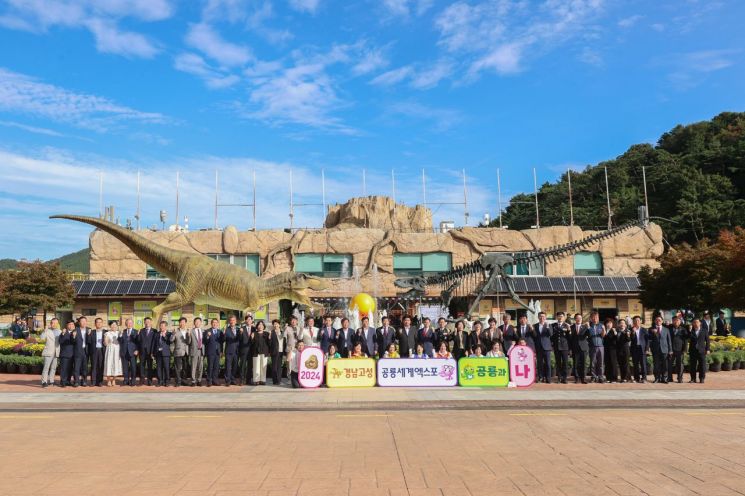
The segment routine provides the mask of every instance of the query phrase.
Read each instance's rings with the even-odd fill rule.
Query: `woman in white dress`
[[[106,348],[105,350],[104,375],[108,386],[116,385],[116,378],[122,375],[122,366],[120,354],[120,346],[119,341],[120,333],[116,322],[110,323],[110,330],[105,333],[104,338]]]

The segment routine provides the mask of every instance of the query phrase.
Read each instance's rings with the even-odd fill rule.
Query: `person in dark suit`
[[[453,342],[452,351],[453,357],[456,361],[464,357],[468,356],[468,335],[465,330],[465,322],[461,319],[456,322],[454,332],[449,335],[449,339]]]
[[[533,328],[528,324],[526,315],[521,315],[518,320],[518,326],[516,327],[516,331],[518,340],[523,339],[525,340],[527,346],[531,348],[536,353],[536,336]]]
[[[503,324],[499,328],[502,334],[503,344],[503,350],[506,356],[509,354],[509,351],[512,347],[519,339],[516,332],[515,328],[510,324],[511,317],[509,313],[505,312],[502,317]]]
[[[498,329],[497,324],[497,320],[493,317],[488,318],[488,327],[483,333],[483,340],[488,350],[492,350],[494,342],[498,342],[500,344],[500,348],[503,349],[502,332]]]
[[[618,323],[616,342],[616,349],[617,361],[619,369],[621,383],[629,382],[631,378],[629,365],[631,337],[631,332],[627,325],[626,320],[620,319]]]
[[[572,347],[573,357],[576,369],[575,383],[579,383],[586,384],[586,374],[585,369],[586,361],[589,350],[589,344],[590,334],[588,326],[582,323],[582,314],[576,313],[574,317],[575,322],[571,327]]]
[[[568,372],[568,359],[572,341],[571,327],[565,320],[565,316],[564,312],[557,312],[556,317],[557,321],[552,325],[552,343],[557,371],[557,377],[561,383],[566,384]]]
[[[707,334],[711,335],[715,332],[714,324],[711,319],[710,311],[706,310],[703,314],[701,321],[701,327]]]
[[[399,349],[399,354],[401,358],[407,358],[414,354],[416,347],[416,340],[417,334],[416,330],[412,325],[412,320],[410,316],[407,315],[403,317],[402,325],[397,334],[397,338]]]
[[[672,372],[676,372],[676,378],[678,383],[682,383],[684,370],[683,357],[687,350],[690,336],[688,329],[681,323],[681,318],[677,315],[673,318],[670,330],[673,354],[668,376],[668,382],[673,380]]]
[[[724,312],[720,310],[718,314],[718,317],[715,322],[716,334],[718,336],[726,336],[730,335],[728,330]]]
[[[697,378],[696,374],[698,373],[698,382],[704,383],[705,379],[707,365],[706,362],[706,357],[710,352],[710,342],[709,335],[702,327],[700,319],[694,319],[692,323],[692,328],[690,334],[689,359],[689,365],[691,377],[690,383],[697,383]]]
[[[220,361],[222,343],[218,319],[214,318],[211,321],[211,327],[203,332],[203,344],[207,361],[207,371],[206,378],[208,387],[218,384]]]
[[[170,380],[170,355],[171,357],[170,347],[172,340],[172,335],[168,328],[168,323],[162,320],[159,325],[159,332],[152,338],[154,343],[153,348],[156,357],[157,377],[158,381],[157,386],[168,387]]]
[[[607,317],[604,323],[605,331],[605,335],[603,338],[605,369],[605,377],[607,381],[613,383],[618,382],[618,377],[619,373],[617,348],[618,344],[618,333],[615,327],[615,320]]]
[[[243,324],[239,329],[238,341],[239,343],[238,353],[239,365],[239,380],[242,385],[246,385],[252,383],[252,366],[251,343],[252,345],[251,335],[254,330],[253,319],[252,315],[247,315]]]
[[[101,387],[103,381],[105,346],[104,335],[106,331],[103,327],[103,318],[96,318],[94,321],[94,328],[89,333],[87,347],[91,366],[90,371],[90,382],[91,386]]]
[[[319,332],[319,340],[320,346],[324,354],[328,354],[328,348],[330,344],[336,344],[336,331],[332,325],[332,318],[329,316],[324,317],[323,325]],[[384,323],[386,318],[384,316]]]
[[[590,358],[592,382],[605,383],[604,370],[604,353],[605,353],[603,340],[606,332],[605,326],[599,322],[599,313],[593,310],[590,315],[590,321],[588,326],[590,337],[589,341],[590,349]]]
[[[666,384],[668,381],[667,377],[670,364],[670,359],[672,355],[672,344],[669,329],[662,325],[662,317],[658,315],[654,321],[654,325],[650,330],[649,340],[653,358],[653,370],[655,378],[654,382]]]
[[[417,337],[417,343],[423,346],[424,352],[428,357],[433,358],[436,339],[435,331],[431,326],[431,321],[427,316],[423,320],[423,327],[418,330]]]
[[[224,344],[225,366],[225,386],[235,385],[235,374],[239,373],[238,364],[239,336],[239,329],[237,323],[237,319],[235,315],[230,315],[227,325],[222,335]]]
[[[632,356],[634,381],[642,383],[646,383],[647,369],[646,355],[649,351],[648,332],[645,328],[641,327],[641,316],[634,316],[631,331],[631,343],[630,347]]]
[[[135,386],[135,380],[137,372],[137,361],[136,359],[138,351],[137,338],[137,333],[133,326],[133,321],[131,318],[125,320],[125,328],[119,337],[120,349],[120,355],[122,363],[122,368],[124,380],[123,385]]]
[[[468,343],[469,355],[475,353],[476,348],[480,348],[483,354],[486,352],[485,345],[483,338],[482,323],[478,319],[472,323],[472,329],[470,333],[468,333]]]
[[[140,370],[140,385],[142,386],[147,381],[148,386],[152,386],[153,370],[154,348],[156,340],[154,336],[158,333],[152,327],[152,320],[149,316],[144,319],[144,327],[139,331],[137,339]]]
[[[551,383],[552,376],[551,359],[551,355],[553,351],[552,340],[552,330],[546,319],[546,314],[543,312],[539,312],[538,317],[539,321],[534,325],[534,333],[536,337],[536,345],[539,354],[537,358],[538,364],[537,370],[541,373],[539,380],[540,382]]]
[[[374,357],[376,349],[376,328],[369,326],[369,318],[366,316],[361,319],[361,327],[356,330],[354,342],[362,345],[362,351],[369,357]]]
[[[354,345],[355,333],[349,326],[349,319],[345,317],[341,321],[342,327],[337,330],[335,343],[342,358],[348,358]]]
[[[376,341],[377,351],[379,358],[382,358],[391,343],[395,341],[396,333],[394,328],[390,324],[390,320],[388,316],[384,316],[382,319],[382,325],[376,331]]]
[[[272,323],[272,329],[270,333],[269,351],[269,355],[271,363],[271,373],[273,384],[277,385],[281,384],[282,372],[282,364],[285,353],[286,341],[285,337],[287,331],[281,328],[280,322],[275,319]]]
[[[87,321],[86,317],[80,317],[78,321],[78,326],[74,329],[72,334],[74,345],[74,387],[83,386],[87,386],[86,377],[87,373],[89,330],[87,327]]]
[[[69,386],[71,382],[72,368],[74,357],[74,342],[72,336],[75,326],[74,322],[68,321],[64,329],[61,331],[59,339],[60,353],[60,386],[63,387]]]

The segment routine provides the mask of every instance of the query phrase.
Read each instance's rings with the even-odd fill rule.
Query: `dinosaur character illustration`
[[[597,242],[613,237],[634,227],[647,228],[649,217],[642,217],[639,221],[627,223],[611,229],[597,233],[575,241],[545,249],[513,255],[509,253],[485,253],[475,261],[456,267],[449,271],[437,275],[406,277],[394,280],[396,287],[408,289],[406,296],[415,297],[424,295],[428,286],[440,286],[442,303],[445,307],[450,303],[454,292],[465,281],[471,282],[480,277],[483,281],[475,292],[475,298],[466,314],[468,318],[475,313],[481,300],[488,294],[494,292],[499,286],[500,278],[503,282],[510,296],[517,304],[532,312],[531,308],[519,298],[515,291],[514,283],[504,268],[516,264],[527,264],[538,261],[550,261],[573,254],[590,246]]]
[[[127,246],[136,256],[173,281],[177,289],[168,295],[165,300],[153,308],[153,317],[156,323],[164,313],[180,308],[190,303],[212,305],[228,309],[251,312],[271,301],[286,299],[315,308],[306,292],[310,290],[322,290],[327,288],[327,282],[317,277],[290,271],[264,279],[238,266],[216,261],[205,255],[172,249],[152,242],[132,231],[102,219],[71,215],[55,215],[50,217],[77,221],[89,224],[110,234]]]

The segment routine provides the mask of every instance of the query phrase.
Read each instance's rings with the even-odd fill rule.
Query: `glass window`
[[[585,252],[576,253],[574,256],[574,275],[588,275],[603,276],[603,268],[602,257],[599,252]]]
[[[295,271],[323,277],[351,277],[352,269],[352,255],[348,254],[321,254],[305,253],[305,254],[295,254]]]
[[[452,263],[451,261],[452,257],[451,253],[443,252],[436,252],[434,253],[426,253],[422,254],[422,270],[426,273],[436,273],[449,271],[452,267]]]
[[[233,255],[227,254],[208,254],[209,257],[219,261],[242,267],[255,274],[260,275],[260,262],[258,254],[237,254]]]
[[[505,274],[513,276],[535,276],[544,275],[544,264],[542,260],[536,260],[528,263],[524,262],[519,262],[515,264],[511,264],[505,265]],[[533,252],[519,252],[509,254],[514,257],[520,255],[529,254]]]
[[[430,253],[394,253],[393,267],[395,275],[412,275],[435,274],[445,272],[452,268],[452,254],[445,252],[434,252]]]
[[[152,267],[148,265],[146,267],[146,279],[156,279],[165,278],[165,277]]]

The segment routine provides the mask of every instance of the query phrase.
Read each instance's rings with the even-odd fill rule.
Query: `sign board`
[[[454,359],[414,359],[410,358],[392,359],[379,359],[377,366],[377,381],[379,386],[388,387],[413,386],[417,387],[426,386],[432,387],[439,386],[457,386],[457,365]]]
[[[134,311],[152,311],[153,308],[157,305],[157,301],[134,301]]]
[[[298,381],[303,388],[316,388],[320,386],[323,379],[324,359],[324,355],[322,351],[319,347],[305,347],[302,352],[300,358],[300,365],[298,375]]]
[[[529,346],[513,346],[509,354],[510,372],[511,382],[518,387],[524,387],[531,386],[535,381],[536,368],[535,353]]]
[[[643,316],[644,310],[640,300],[636,299],[628,298],[628,312],[630,316],[638,315]]]
[[[458,381],[460,385],[464,387],[507,387],[509,380],[508,363],[506,358],[488,357],[463,357],[458,362]]]
[[[193,314],[194,318],[198,317],[202,319],[204,321],[208,316],[208,305],[204,304],[195,304],[194,306],[194,310]]]
[[[439,305],[427,305],[423,304],[419,306],[419,311],[422,317],[422,319],[426,317],[430,318],[431,322],[434,323],[442,316],[447,316],[447,308]]]
[[[541,299],[540,301],[541,307],[541,311],[543,311],[549,319],[553,319],[555,314],[555,301],[552,299]]]
[[[581,313],[582,305],[580,300],[576,300],[576,301],[572,298],[567,298],[565,306],[565,312],[568,317],[573,317],[577,313]]]
[[[489,299],[484,299],[479,302],[478,313],[479,316],[491,316],[492,312],[492,301]]]
[[[268,305],[264,305],[260,307],[259,307],[254,314],[254,321],[256,322],[260,320],[267,320]]]
[[[368,358],[353,358],[343,359],[328,359],[326,366],[326,383],[329,388],[340,387],[371,387],[376,385],[376,364],[374,359]]]
[[[108,306],[108,310],[107,321],[116,321],[117,323],[121,323],[122,309],[122,302],[109,302]]]
[[[608,309],[616,308],[617,307],[615,298],[593,298],[593,307],[599,309],[601,308]]]

